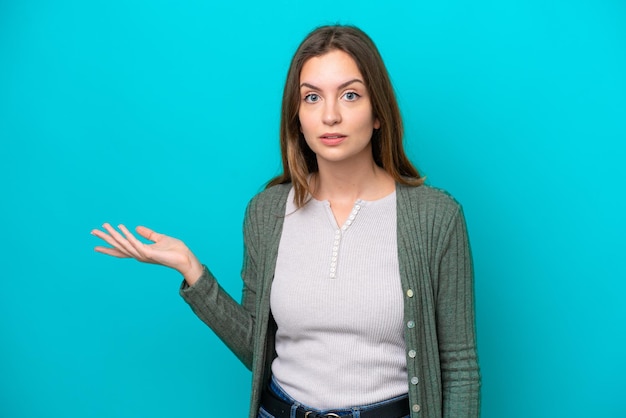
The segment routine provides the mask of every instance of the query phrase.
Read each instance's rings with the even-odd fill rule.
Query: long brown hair
[[[421,185],[423,180],[404,152],[403,143],[403,124],[394,91],[386,68],[377,48],[367,34],[353,26],[336,25],[319,27],[311,32],[303,41],[292,58],[283,93],[280,130],[280,143],[282,159],[283,173],[270,181],[266,187],[284,183],[292,182],[295,190],[295,202],[297,207],[301,207],[306,201],[307,196],[311,191],[307,180],[309,175],[318,171],[316,156],[307,144],[300,130],[300,123],[298,115],[300,102],[300,75],[305,62],[310,58],[320,56],[333,50],[342,50],[353,58],[363,77],[370,96],[374,115],[380,122],[380,128],[375,130],[372,136],[372,149],[374,162],[386,171],[399,183],[416,186]]]

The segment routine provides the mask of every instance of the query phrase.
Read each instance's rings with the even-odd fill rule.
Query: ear
[[[379,129],[380,127],[380,122],[378,118],[375,118],[374,121],[374,126],[373,124],[374,129]]]

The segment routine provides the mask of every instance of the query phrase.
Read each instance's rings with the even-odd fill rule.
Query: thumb
[[[136,229],[137,233],[144,238],[145,238],[151,241],[155,242],[159,240],[164,236],[144,226],[137,226]]]

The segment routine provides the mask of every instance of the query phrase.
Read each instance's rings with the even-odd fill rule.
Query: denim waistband
[[[346,408],[330,409],[320,410],[301,403],[292,398],[290,395],[285,392],[272,375],[269,387],[270,391],[279,398],[286,402],[297,406],[301,406],[306,409],[319,413],[323,413],[332,412],[337,415],[342,416],[350,415],[356,412],[362,412],[379,407],[391,402],[399,400],[404,398],[408,398],[408,395],[403,395],[371,404]]]

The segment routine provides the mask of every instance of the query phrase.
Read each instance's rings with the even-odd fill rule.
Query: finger
[[[128,241],[127,239],[123,237],[120,233],[109,224],[105,223],[103,227],[109,234],[118,244],[113,246],[124,252],[126,252],[133,257],[140,260],[142,259],[140,254],[136,250]]]
[[[95,229],[91,231],[92,235],[93,235],[101,239],[114,248],[129,257],[133,257],[132,256],[131,254],[126,252],[115,239],[105,232],[101,231],[97,229]],[[106,248],[104,247],[99,247],[102,248]]]
[[[145,238],[151,241],[156,242],[160,240],[164,235],[156,232],[144,226],[137,226],[136,229],[137,233],[144,238]]]
[[[119,258],[132,258],[131,256],[115,248],[111,248],[107,247],[98,246],[94,248],[95,251],[101,253],[111,256]]]
[[[130,244],[135,250],[142,258],[144,261],[148,258],[146,254],[146,248],[147,246],[140,241],[123,225],[119,225],[119,228],[122,232]]]

